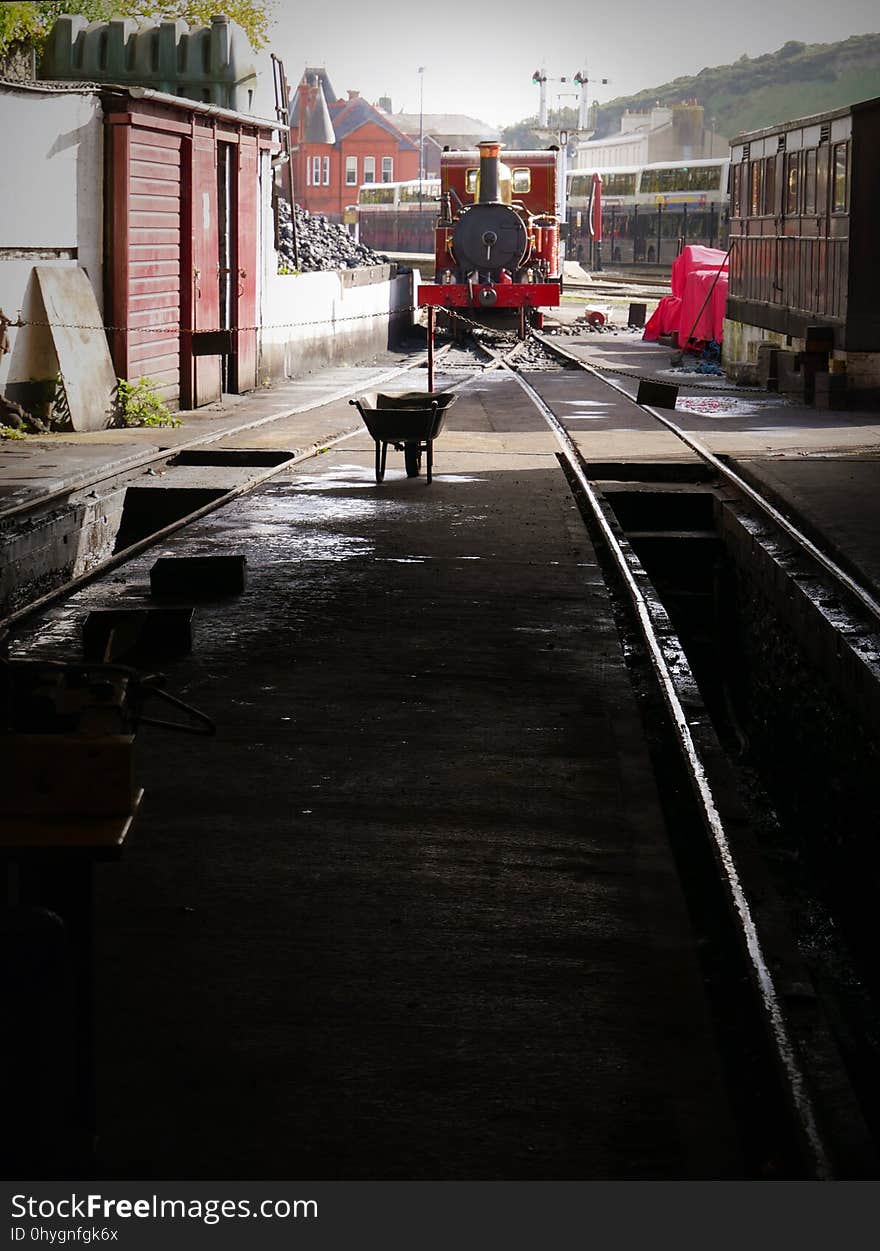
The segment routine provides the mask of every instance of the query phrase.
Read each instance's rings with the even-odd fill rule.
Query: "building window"
[[[363,178],[363,183],[372,183],[376,181],[376,161],[375,157],[364,157],[363,164],[364,169]]]
[[[845,142],[835,145],[833,155],[833,193],[832,208],[834,212],[845,212],[847,207],[847,161],[848,157],[847,150],[848,146]]]
[[[330,158],[328,154],[323,157],[323,185],[328,186],[330,185]]]
[[[383,183],[393,182],[393,158],[389,156],[383,156],[381,160],[381,179]]]
[[[357,185],[358,179],[357,168],[358,160],[356,156],[346,156],[345,181],[348,186]]]
[[[312,159],[312,185],[319,186],[321,181],[321,156],[314,156]]]

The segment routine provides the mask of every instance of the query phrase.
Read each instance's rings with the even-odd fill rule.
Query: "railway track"
[[[702,948],[702,956],[743,1122],[741,1127],[752,1161],[764,1160],[765,1175],[805,1176],[818,1179],[871,1175],[873,1156],[870,1124],[877,1108],[863,1109],[877,1094],[851,1082],[847,1056],[842,1059],[825,1011],[788,931],[785,910],[735,797],[736,782],[705,705],[688,653],[637,552],[639,530],[625,527],[616,513],[608,466],[591,467],[574,437],[542,393],[541,378],[533,385],[516,369],[517,356],[528,355],[530,347],[518,344],[504,353],[483,342],[490,369],[506,371],[539,412],[558,442],[560,461],[615,594],[624,646],[651,719],[656,768],[668,776],[665,790],[675,851]],[[687,459],[698,458],[704,467],[702,482],[734,512],[761,509],[762,525],[779,527],[784,543],[798,546],[798,559],[819,561],[823,576],[836,578],[836,592],[876,619],[879,610],[872,594],[819,550],[749,484],[663,413],[636,405],[681,441]],[[154,544],[293,466],[297,460],[287,459],[247,483],[123,549],[102,565],[11,615],[2,625],[15,626],[115,566],[121,566]],[[451,351],[444,368],[469,370],[467,376],[449,384],[463,390],[486,371],[472,369]],[[535,340],[556,359],[600,377],[555,343]],[[636,404],[624,389],[602,377],[601,383]],[[186,446],[193,451],[212,440],[198,439]]]
[[[811,979],[791,940],[783,907],[751,836],[742,834],[742,813],[737,803],[730,806],[731,777],[683,644],[649,578],[604,489],[608,466],[592,469],[566,425],[514,365],[503,364],[546,421],[560,445],[560,458],[594,540],[604,553],[606,576],[616,582],[630,628],[637,634],[642,664],[650,669],[654,690],[696,813],[696,821],[710,846],[730,929],[718,940],[735,966],[740,958],[753,995],[751,1005],[760,1034],[771,1044],[765,1074],[773,1070],[779,1082],[783,1117],[789,1120],[806,1175],[823,1180],[846,1174],[855,1159],[872,1160],[875,1154],[865,1115],[876,1122],[877,1107],[864,1114],[850,1087],[845,1059],[841,1056],[827,1013],[840,1025],[837,1004],[822,1005],[809,989]],[[802,580],[822,579],[814,600],[848,605],[835,623],[841,635],[860,638],[862,652],[877,653],[880,606],[874,593],[809,538],[764,495],[669,416],[638,401],[621,386],[551,340],[533,335],[551,357],[588,373],[675,436],[686,453],[695,456],[728,502],[741,501],[776,538],[770,540],[775,552],[784,544],[787,560],[797,562]],[[699,891],[713,890],[685,847],[678,845],[683,880],[699,881]],[[804,994],[817,1010],[804,1013]],[[869,1029],[876,1026],[875,1008],[871,1007]],[[625,465],[612,471],[626,480]],[[705,904],[694,901],[695,916]],[[865,1096],[876,1103],[876,1090]]]

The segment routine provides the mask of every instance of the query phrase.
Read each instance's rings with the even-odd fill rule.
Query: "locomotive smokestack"
[[[500,201],[499,182],[499,165],[500,143],[494,142],[482,142],[477,145],[480,153],[479,191],[478,203],[496,203]]]

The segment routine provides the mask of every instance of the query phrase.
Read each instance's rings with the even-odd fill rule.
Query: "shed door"
[[[234,347],[234,389],[239,392],[253,390],[256,385],[258,225],[259,189],[258,149],[255,137],[242,135],[238,150],[237,202],[236,224],[237,232],[235,290],[237,294],[236,299]]]
[[[190,294],[193,341],[188,345],[185,337],[182,341],[183,352],[190,352],[189,368],[192,394],[189,400],[194,408],[221,399],[221,355],[200,355],[199,335],[221,327],[218,276],[219,246],[216,147],[212,131],[196,129],[192,139],[190,214],[191,238]]]

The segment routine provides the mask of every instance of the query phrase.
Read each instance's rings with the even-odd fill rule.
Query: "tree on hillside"
[[[257,50],[268,42],[270,24],[274,21],[275,0],[156,0],[34,0],[34,2],[13,2],[0,5],[0,57],[14,44],[33,45],[39,52],[54,22],[63,14],[79,14],[91,21],[105,21],[113,17],[130,17],[140,20],[155,20],[163,18],[182,18],[191,26],[206,25],[214,14],[222,11],[244,30],[252,46]]]

